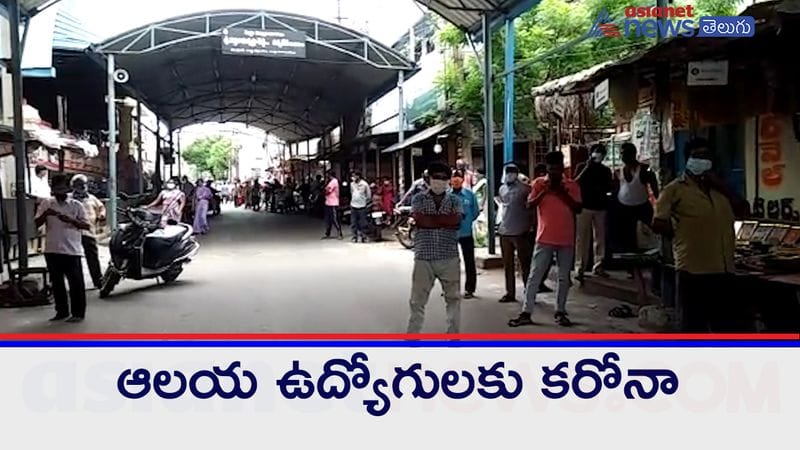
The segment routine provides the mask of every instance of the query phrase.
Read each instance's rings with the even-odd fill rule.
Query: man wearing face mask
[[[508,163],[504,171],[503,183],[499,190],[499,199],[503,208],[498,233],[500,237],[501,252],[504,266],[506,294],[500,299],[500,303],[516,303],[515,252],[519,262],[523,284],[527,280],[530,270],[532,253],[532,249],[528,236],[531,225],[531,216],[526,204],[530,191],[530,186],[519,180],[520,169],[515,163]]]
[[[83,255],[82,232],[91,229],[83,205],[78,201],[69,197],[70,185],[66,175],[58,174],[53,176],[51,182],[53,198],[42,200],[35,215],[35,222],[38,227],[46,225],[45,261],[52,282],[56,314],[50,321],[59,321],[69,318],[67,322],[80,322],[84,320],[86,308],[86,293],[81,259]],[[68,300],[65,278],[69,286],[69,298]]]
[[[566,306],[574,255],[575,235],[575,216],[582,209],[580,188],[576,182],[564,176],[564,155],[556,150],[547,154],[545,160],[547,167],[547,176],[535,179],[527,203],[537,211],[537,233],[536,244],[533,256],[533,268],[526,285],[526,299],[520,315],[508,322],[508,326],[515,327],[533,324],[532,316],[537,294],[537,288],[546,276],[555,255],[558,274],[558,282],[556,290],[557,306],[554,318],[559,326],[570,326],[571,322],[568,317]]]
[[[712,154],[706,141],[702,139],[695,139],[686,145],[687,162],[685,173],[666,186],[657,201],[653,225],[654,232],[673,237],[673,249],[676,268],[677,295],[676,302],[676,319],[678,330],[689,333],[722,332],[731,331],[723,316],[734,309],[734,260],[735,239],[734,232],[734,208],[742,217],[748,213],[746,203],[730,191],[724,183],[712,173]]]
[[[74,176],[71,181],[72,193],[72,198],[78,201],[83,205],[86,214],[87,222],[92,226],[87,230],[83,230],[82,235],[82,245],[85,257],[94,287],[99,289],[101,284],[102,272],[99,261],[97,241],[95,233],[100,222],[105,219],[106,211],[105,207],[101,201],[88,191],[88,178],[84,175],[80,174]]]
[[[464,210],[460,199],[448,189],[452,170],[445,164],[438,161],[429,165],[430,187],[428,191],[416,195],[412,200],[412,215],[415,220],[417,228],[414,250],[415,257],[412,281],[412,291],[410,301],[410,316],[408,326],[408,333],[420,333],[423,327],[426,307],[430,292],[437,279],[443,288],[446,307],[447,333],[458,333],[460,329],[460,265],[458,248],[459,242],[458,236]]]
[[[594,263],[591,268],[593,274],[605,278],[609,277],[602,265],[605,257],[606,223],[606,212],[608,208],[609,195],[612,190],[613,177],[610,169],[602,163],[607,153],[605,146],[601,144],[594,144],[590,150],[590,160],[576,168],[577,175],[576,180],[580,186],[583,208],[577,219],[576,278],[582,282],[585,273],[589,268],[589,245],[593,237],[594,243]]]
[[[353,235],[352,242],[360,242],[365,243],[367,234],[367,206],[371,201],[371,189],[368,183],[362,179],[360,171],[354,171],[351,177],[351,200],[350,204],[351,208],[351,223]]]

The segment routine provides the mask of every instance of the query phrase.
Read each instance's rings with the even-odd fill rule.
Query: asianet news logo
[[[630,37],[667,38],[680,36],[685,37],[752,37],[755,32],[755,19],[751,16],[703,16],[695,19],[695,8],[691,5],[685,6],[651,7],[635,7],[631,6],[624,9],[625,20],[619,25],[613,21],[606,9],[601,10],[588,33],[589,37]]]

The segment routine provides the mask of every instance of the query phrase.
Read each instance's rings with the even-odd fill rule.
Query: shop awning
[[[401,143],[397,143],[383,150],[382,153],[393,153],[393,152],[405,149],[413,145],[424,141],[460,123],[462,119],[455,119],[449,121],[443,122],[428,128],[418,133]]]
[[[547,82],[532,88],[531,93],[534,97],[538,96],[568,93],[578,84],[582,82],[590,79],[596,74],[605,69],[617,63],[614,61],[607,61],[581,71],[556,79]]]

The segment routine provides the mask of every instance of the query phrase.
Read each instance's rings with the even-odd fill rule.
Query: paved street
[[[122,333],[215,332],[292,333],[296,332],[347,333],[397,333],[405,331],[413,254],[393,241],[369,244],[353,244],[348,241],[321,240],[321,222],[304,216],[286,216],[229,209],[212,222],[212,234],[202,238],[200,254],[173,286],[160,286],[153,280],[123,282],[109,299],[99,300],[96,291],[90,291],[87,320],[79,325],[46,322],[53,314],[52,307],[0,309],[0,331],[17,333],[106,332]],[[610,319],[606,312],[619,303],[608,299],[587,297],[576,293],[571,298],[570,308],[575,327],[566,330],[552,324],[552,294],[546,295],[533,318],[541,325],[511,330],[505,324],[518,310],[518,305],[502,305],[496,302],[502,294],[502,270],[495,270],[479,275],[477,299],[463,301],[462,333],[527,332],[639,332],[635,319]],[[438,285],[431,296],[425,331],[439,333],[445,330],[444,307]]]

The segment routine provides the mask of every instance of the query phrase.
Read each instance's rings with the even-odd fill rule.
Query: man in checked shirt
[[[412,215],[416,223],[417,229],[414,248],[415,256],[410,303],[410,315],[407,333],[420,333],[424,322],[426,305],[428,301],[430,292],[437,279],[443,288],[446,307],[448,333],[458,333],[460,324],[460,265],[458,232],[463,214],[463,206],[459,198],[448,191],[452,171],[445,163],[433,162],[428,169],[430,184],[428,191],[417,194],[412,200]]]

